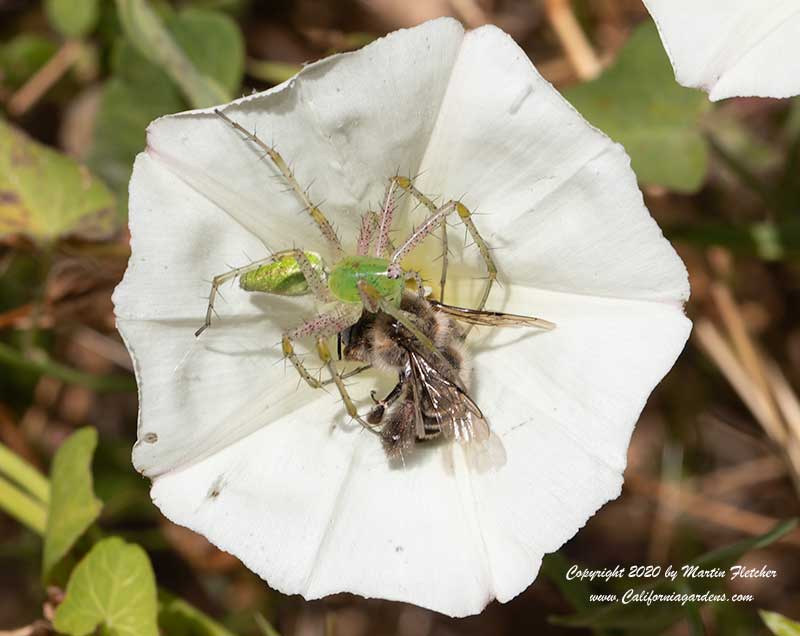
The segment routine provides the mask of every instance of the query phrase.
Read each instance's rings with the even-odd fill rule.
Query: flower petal
[[[279,332],[311,310],[294,301],[228,290],[222,318],[197,341],[192,334],[205,310],[206,279],[240,262],[242,245],[255,260],[269,247],[319,249],[320,240],[292,197],[254,168],[256,156],[220,119],[206,112],[167,117],[151,126],[148,153],[138,159],[131,187],[132,262],[115,298],[120,328],[134,355],[141,392],[140,437],[133,457],[138,468],[154,479],[152,497],[168,518],[201,532],[219,547],[234,553],[278,590],[313,598],[340,591],[407,601],[458,616],[479,612],[493,597],[508,601],[534,579],[543,554],[559,547],[605,501],[618,494],[629,434],[650,390],[671,365],[689,334],[680,306],[689,293],[685,269],[646,211],[623,150],[589,126],[533,69],[523,52],[501,31],[489,26],[463,36],[458,24],[444,20],[390,36],[361,52],[318,63],[282,87],[225,108],[236,120],[270,138],[296,163],[300,181],[316,175],[331,218],[352,241],[358,214],[379,197],[390,173],[423,170],[422,189],[442,197],[458,196],[484,214],[475,221],[496,251],[506,285],[490,298],[494,309],[538,314],[559,324],[554,332],[536,334],[512,329],[485,331],[476,344],[474,394],[495,432],[488,449],[450,444],[420,444],[404,466],[390,466],[376,437],[345,422],[339,397],[304,386],[277,364]],[[454,257],[449,292],[459,298],[475,295],[476,284],[465,277],[481,270],[474,247]],[[365,102],[352,103],[357,90],[366,90]],[[263,195],[270,194],[268,212],[260,212]],[[355,398],[367,398],[363,385],[354,387]]]
[[[450,87],[421,168],[420,189],[447,197],[459,197],[476,213],[475,222],[492,249],[500,271],[500,280],[545,289],[603,296],[680,302],[688,300],[689,290],[686,269],[646,209],[623,148],[592,127],[535,70],[528,59],[510,37],[495,27],[484,27],[467,34],[451,77]],[[486,276],[475,247],[458,252],[458,243],[452,240],[454,276]],[[473,293],[459,298],[448,296],[451,301],[470,304],[482,282],[476,280]]]
[[[332,433],[318,422],[311,407],[297,412],[293,420],[270,425],[200,463],[156,478],[153,499],[171,519],[203,533],[216,545],[235,554],[279,590],[315,598],[340,591],[413,602],[457,617],[479,611],[493,598],[509,601],[534,580],[543,555],[558,548],[605,502],[619,494],[630,433],[647,396],[681,351],[691,325],[677,307],[665,304],[543,292],[514,287],[510,309],[537,307],[559,323],[555,332],[533,335],[510,329],[498,330],[474,360],[474,395],[505,450],[505,463],[480,472],[471,458],[457,443],[418,448],[404,467],[388,468],[377,439],[362,431]]]
[[[151,477],[196,461],[308,402],[310,396],[297,393],[297,375],[284,369],[279,343],[282,329],[298,323],[305,307],[290,299],[275,299],[266,307],[259,296],[242,291],[236,286],[226,286],[217,304],[219,319],[198,339],[193,335],[205,315],[211,278],[237,264],[265,256],[264,245],[147,154],[140,155],[136,162],[130,193],[132,254],[125,277],[113,294],[118,325],[134,360],[140,392],[139,440],[133,455],[137,468]],[[319,412],[319,422],[328,422],[339,407]]]
[[[735,96],[789,97],[800,93],[800,39],[800,5],[794,0],[643,0],[655,20],[679,83],[707,90],[712,101]]]
[[[353,54],[337,55],[305,67],[299,75],[270,91],[241,99],[223,108],[228,116],[276,148],[293,169],[302,188],[313,184],[312,194],[323,199],[322,209],[344,238],[354,242],[360,214],[379,203],[389,177],[397,173],[415,175],[440,106],[464,31],[456,20],[440,18],[411,30],[395,32]],[[219,205],[273,249],[287,248],[286,242],[304,236],[304,248],[325,252],[323,243],[297,198],[266,159],[261,161],[263,152],[208,109],[166,117],[153,122],[148,130],[149,151],[194,188]]]

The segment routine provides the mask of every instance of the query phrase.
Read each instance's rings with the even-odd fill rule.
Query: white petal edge
[[[794,0],[649,0],[643,0],[657,25],[679,83],[685,86],[705,89],[712,101],[738,96],[752,96],[786,98],[800,93],[800,5]]]

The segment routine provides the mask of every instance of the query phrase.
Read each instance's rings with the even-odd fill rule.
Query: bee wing
[[[555,323],[536,317],[491,311],[482,311],[448,305],[430,299],[430,303],[436,310],[447,314],[461,321],[477,325],[505,327],[535,327],[547,330],[551,330],[556,327]]]
[[[480,409],[464,389],[447,378],[434,367],[418,352],[409,349],[409,360],[415,401],[426,397],[433,408],[433,415],[445,437],[464,443],[487,440],[490,435],[489,427]]]

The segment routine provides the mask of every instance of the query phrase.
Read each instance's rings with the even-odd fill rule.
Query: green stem
[[[40,535],[44,535],[46,523],[46,510],[42,503],[37,501],[18,489],[5,479],[0,476],[0,508],[21,523]]]
[[[28,359],[15,349],[5,344],[0,341],[0,362],[22,369],[36,373],[50,376],[68,383],[84,386],[98,392],[127,392],[135,390],[135,382],[131,377],[114,375],[105,377],[81,372],[54,361],[47,357],[37,360]]]
[[[15,482],[26,490],[40,501],[45,504],[49,503],[50,491],[49,481],[34,467],[9,449],[0,442],[0,472],[4,473]]]

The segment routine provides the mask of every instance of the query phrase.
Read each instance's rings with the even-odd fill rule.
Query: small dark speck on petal
[[[404,552],[403,551],[403,547],[401,546],[396,546],[395,548],[395,552],[398,553]]]
[[[215,499],[219,496],[222,489],[224,485],[223,475],[219,475],[212,484],[207,494],[207,499]]]
[[[143,437],[143,441],[146,443],[152,444],[157,442],[158,441],[158,437],[156,433],[152,432],[147,432]]]

